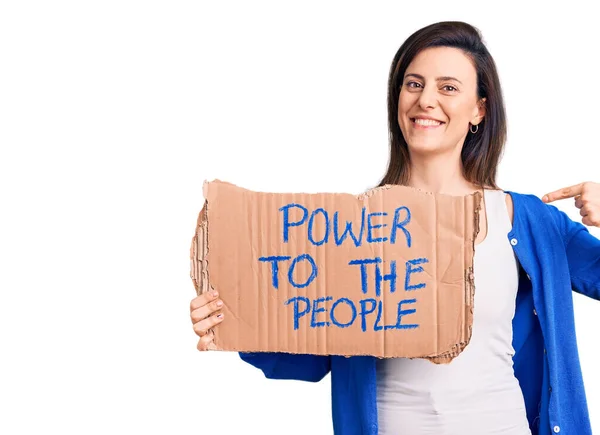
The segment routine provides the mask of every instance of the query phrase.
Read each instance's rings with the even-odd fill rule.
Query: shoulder
[[[515,208],[521,208],[534,209],[540,207],[547,208],[548,204],[544,203],[541,199],[535,195],[526,193],[517,192],[509,190],[502,190],[506,195],[506,201],[507,205],[514,209]]]
[[[545,212],[548,207],[540,198],[532,194],[516,192],[515,191],[499,189],[505,193],[505,197],[506,205],[511,222],[511,224],[514,220],[515,210],[517,210],[517,215],[520,216],[527,214],[539,215],[540,212]]]
[[[507,193],[506,198],[507,207],[511,216],[511,222],[514,215],[520,220],[525,220],[535,224],[535,226],[542,225],[547,229],[547,225],[555,225],[563,235],[567,232],[570,220],[566,214],[554,205],[545,203],[537,196],[532,194],[515,192],[508,190],[503,191]]]

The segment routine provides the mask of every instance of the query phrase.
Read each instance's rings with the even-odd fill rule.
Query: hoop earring
[[[475,125],[475,131],[474,131],[470,128],[474,125],[471,124],[469,128],[469,129],[473,134],[477,133],[478,129],[478,125]]]

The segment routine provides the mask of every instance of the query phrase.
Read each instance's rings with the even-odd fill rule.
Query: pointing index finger
[[[579,183],[579,184],[557,190],[553,192],[547,194],[543,196],[542,200],[547,203],[557,200],[563,199],[576,196],[581,194],[582,192],[583,183]]]

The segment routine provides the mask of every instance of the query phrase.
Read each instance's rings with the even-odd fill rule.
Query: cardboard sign
[[[430,193],[404,186],[383,185],[357,196],[344,193],[276,193],[256,192],[216,180],[204,183],[203,190],[206,201],[200,213],[190,252],[192,280],[198,294],[215,288],[224,302],[224,321],[214,328],[214,349],[238,351],[263,351],[339,355],[372,355],[380,357],[420,357],[446,364],[464,349],[471,337],[474,292],[473,271],[474,242],[477,235],[481,194],[475,193],[463,197]]]

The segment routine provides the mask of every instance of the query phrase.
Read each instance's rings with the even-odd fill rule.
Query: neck
[[[408,185],[426,191],[444,194],[461,196],[470,194],[479,189],[479,186],[466,180],[463,175],[462,168],[462,162],[459,155],[458,157],[446,155],[411,155],[411,170]]]

